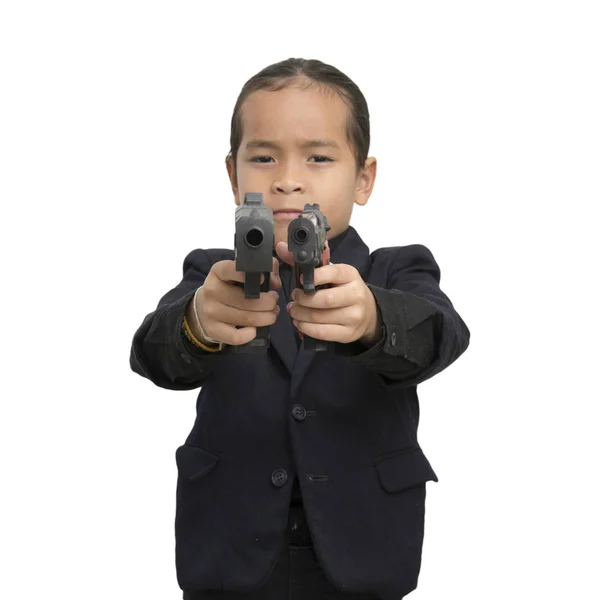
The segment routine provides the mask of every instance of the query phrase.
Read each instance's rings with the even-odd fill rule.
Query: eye
[[[266,156],[259,156],[255,157],[249,158],[250,162],[255,162],[263,164],[270,160],[272,160],[272,157]],[[265,159],[267,160],[262,160]]]
[[[328,157],[318,155],[316,156],[312,156],[311,158],[320,159],[315,162],[321,163],[324,162],[333,162],[333,160]]]

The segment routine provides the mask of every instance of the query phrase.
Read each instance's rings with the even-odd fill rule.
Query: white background
[[[195,247],[231,247],[235,207],[225,169],[231,113],[242,84],[266,65],[291,57],[317,58],[337,66],[360,86],[370,105],[373,155],[379,159],[378,178],[369,205],[355,210],[352,223],[370,247],[423,243],[431,249],[442,270],[441,286],[471,329],[471,347],[453,366],[419,387],[422,411],[419,440],[441,481],[428,484],[426,536],[419,586],[410,599],[599,599],[598,386],[598,221],[600,148],[599,21],[594,2],[283,2],[139,2],[98,2],[5,2],[0,10],[0,140],[2,319],[0,597],[12,600],[33,598],[166,600],[181,598],[174,567],[175,452],[193,424],[196,391],[176,392],[159,388],[129,370],[129,352],[133,333],[162,296],[181,280],[183,257]]]

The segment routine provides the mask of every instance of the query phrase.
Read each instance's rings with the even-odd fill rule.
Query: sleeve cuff
[[[382,337],[375,345],[367,349],[358,341],[348,344],[335,343],[336,353],[353,358],[364,365],[374,368],[383,360],[388,370],[390,358],[398,357],[415,365],[422,367],[430,363],[435,352],[435,343],[431,318],[439,314],[439,309],[432,303],[411,293],[398,290],[387,290],[371,284],[366,284],[374,295],[382,318],[383,328]]]

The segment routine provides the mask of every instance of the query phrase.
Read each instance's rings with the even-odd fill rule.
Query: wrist
[[[360,343],[367,347],[371,347],[377,343],[381,338],[383,334],[383,322],[380,310],[374,297],[373,298],[373,305],[372,316],[370,320],[370,324],[363,335],[359,339]]]
[[[185,320],[193,337],[203,345],[208,347],[210,349],[221,350],[223,346],[222,343],[207,336],[202,327],[197,308],[197,296],[201,289],[201,287],[196,290],[196,292],[188,304],[185,311]]]

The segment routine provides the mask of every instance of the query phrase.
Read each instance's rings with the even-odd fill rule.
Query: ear
[[[231,153],[226,156],[225,163],[226,161],[226,167],[232,188],[234,196],[235,204],[238,205],[240,204],[239,198],[239,194],[237,176],[234,165]]]
[[[361,206],[366,205],[373,189],[376,177],[377,169],[377,161],[375,157],[369,157],[365,162],[365,164],[358,174],[357,179],[357,184],[355,190],[355,203]]]

